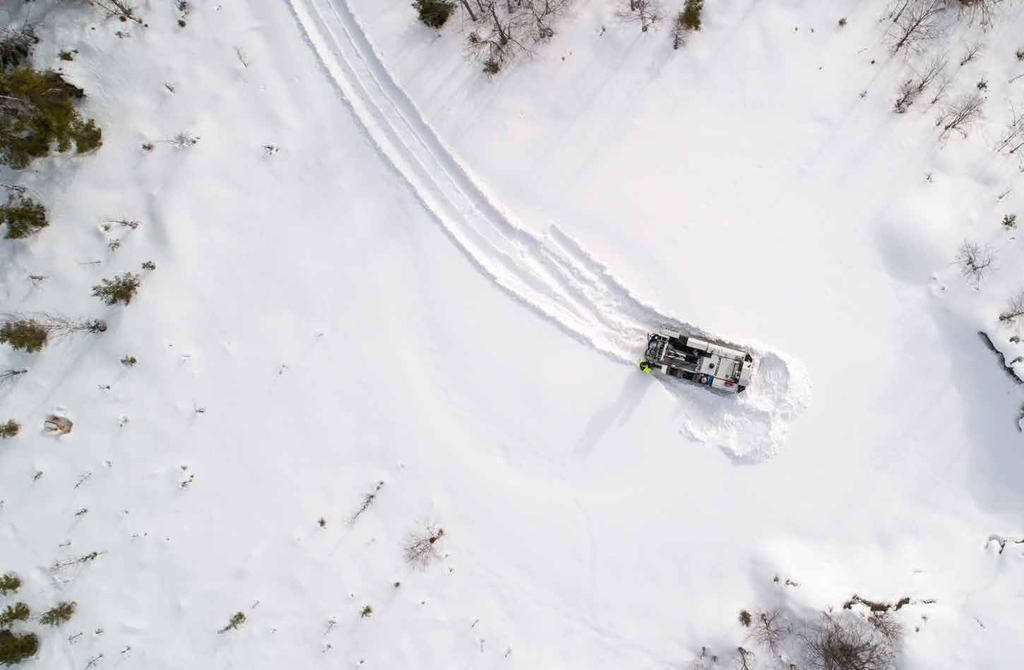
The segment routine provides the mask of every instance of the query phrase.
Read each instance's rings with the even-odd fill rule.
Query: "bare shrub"
[[[460,0],[461,6],[465,9],[476,26],[467,38],[467,53],[483,63],[483,72],[494,75],[518,55],[531,53],[531,45],[550,39],[554,34],[554,21],[569,4],[569,0]]]
[[[445,532],[443,528],[428,526],[422,530],[410,534],[404,549],[405,560],[415,567],[426,567],[438,557],[437,544],[444,536]]]
[[[774,654],[778,654],[780,645],[789,633],[789,627],[780,610],[775,609],[759,612],[754,616],[751,628],[750,636],[754,641],[770,650]]]
[[[646,32],[662,18],[662,9],[658,0],[627,0],[627,7],[620,11],[618,17],[624,21],[639,24],[642,32]]]
[[[35,26],[31,24],[26,24],[20,27],[8,27],[0,30],[0,69],[15,68],[27,62],[35,46],[40,41],[35,32]]]
[[[736,670],[753,670],[754,653],[741,646],[736,648],[737,654],[735,666]]]
[[[918,50],[928,42],[946,34],[946,23],[943,18],[948,8],[947,0],[898,0],[890,6],[889,16],[892,26],[890,30],[891,50],[894,55],[902,50]]]
[[[966,18],[970,21],[979,21],[983,27],[987,27],[991,26],[994,20],[998,7],[1003,4],[1004,0],[950,0],[951,4],[956,5],[960,16]]]
[[[1015,324],[1019,318],[1024,317],[1024,290],[1021,290],[1011,297],[1006,308],[999,316],[999,321],[1010,324]]]
[[[14,380],[19,376],[28,372],[28,370],[24,368],[7,368],[9,369],[0,370],[0,386],[2,386],[6,383]]]
[[[960,67],[962,67],[973,61],[981,53],[983,46],[980,42],[976,42],[969,45],[959,63]]]
[[[928,61],[922,69],[920,73],[904,81],[900,88],[900,94],[894,106],[894,111],[898,113],[905,113],[919,96],[934,82],[943,74],[946,64],[944,58],[937,56]]]
[[[126,0],[86,0],[90,4],[102,10],[112,17],[116,18],[122,22],[132,21],[141,25],[142,23],[141,19],[136,15],[134,6]]]
[[[949,137],[954,132],[966,138],[972,125],[983,116],[984,99],[978,92],[963,95],[955,101],[948,105],[944,112],[940,115],[935,124],[940,130],[939,139],[943,141]]]
[[[1008,155],[1012,155],[1016,153],[1024,147],[1024,112],[1018,112],[1011,103],[1010,110],[1011,118],[1008,126],[994,147],[995,151]]]
[[[873,626],[856,615],[840,615],[822,614],[821,620],[804,634],[803,649],[807,666],[815,670],[887,670],[893,667],[898,650],[899,638],[891,642]]]
[[[980,282],[991,267],[994,261],[994,252],[988,247],[984,247],[972,241],[964,241],[961,245],[955,260],[956,264],[960,267],[961,273],[968,281],[972,285],[976,288],[980,287]]]

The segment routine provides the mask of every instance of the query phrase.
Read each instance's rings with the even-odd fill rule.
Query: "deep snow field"
[[[674,51],[666,25],[647,32],[616,18],[619,0],[575,0],[553,39],[491,78],[465,57],[462,14],[438,32],[419,24],[408,0],[241,0],[194,3],[182,29],[174,3],[138,2],[145,27],[113,20],[88,4],[6,3],[8,21],[40,20],[36,65],[57,68],[88,93],[82,109],[103,128],[104,146],[90,156],[54,155],[20,172],[0,167],[0,182],[24,184],[49,207],[51,225],[26,241],[0,240],[0,314],[53,312],[108,321],[107,333],[66,338],[33,355],[0,348],[0,367],[30,370],[0,389],[0,421],[17,418],[23,431],[0,443],[0,568],[25,580],[18,598],[34,606],[74,599],[79,611],[63,628],[42,632],[40,653],[26,668],[488,668],[630,670],[734,666],[737,646],[752,647],[737,613],[780,607],[793,621],[840,607],[854,594],[877,601],[911,600],[895,614],[906,631],[898,668],[1019,669],[1024,651],[1024,543],[1024,388],[977,335],[984,330],[1009,363],[1024,353],[1018,329],[997,320],[1013,292],[1024,289],[1024,243],[999,221],[1024,209],[1022,163],[992,151],[1014,105],[1024,109],[1024,3],[1009,3],[991,28],[968,24],[931,49],[949,52],[950,99],[987,82],[985,114],[967,136],[938,141],[939,102],[892,113],[898,86],[927,55],[890,55],[884,0],[706,0],[703,29]],[[680,324],[756,350],[761,366],[747,394],[729,398],[643,376],[636,367],[647,329]],[[153,261],[131,306],[105,307],[89,293],[94,283]],[[964,239],[989,247],[996,261],[976,288],[954,262]],[[427,526],[445,529],[432,564],[410,565],[402,548]],[[73,419],[72,433],[57,438],[42,429],[51,412]],[[986,48],[963,67],[957,62],[976,39]],[[238,629],[218,634],[237,610],[248,618]],[[755,668],[782,667],[759,649]],[[94,551],[94,560],[53,569]],[[135,230],[103,222],[140,220]]]

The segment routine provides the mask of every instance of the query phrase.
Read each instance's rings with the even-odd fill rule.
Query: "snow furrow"
[[[346,0],[289,0],[293,13],[324,68],[358,119],[368,140],[404,180],[470,260],[512,296],[604,354],[631,365],[642,352],[647,332],[667,326],[706,336],[705,331],[671,318],[637,299],[598,262],[566,234],[553,226],[541,237],[516,225],[485,193],[433,130],[381,61]],[[760,359],[753,386],[740,398],[720,397],[695,388],[666,385],[687,407],[685,432],[692,437],[717,444],[733,456],[746,460],[762,460],[774,453],[791,420],[806,402],[807,390],[803,375],[794,374],[789,364],[776,354],[747,346]]]

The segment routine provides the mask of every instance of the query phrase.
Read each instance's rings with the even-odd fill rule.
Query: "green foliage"
[[[31,353],[38,352],[46,345],[49,335],[49,329],[43,324],[31,319],[19,319],[9,321],[0,326],[0,343],[5,343],[16,349]]]
[[[6,595],[17,592],[20,588],[22,583],[20,578],[16,575],[12,573],[7,573],[0,576],[0,595]]]
[[[93,287],[92,295],[101,299],[108,305],[122,304],[128,305],[134,297],[140,285],[139,275],[132,273],[124,273],[111,279],[103,279],[101,284]]]
[[[12,665],[17,664],[33,656],[38,652],[39,644],[37,636],[33,633],[18,634],[7,630],[0,630],[0,665]]]
[[[102,141],[101,131],[92,120],[84,121],[74,105],[84,97],[83,90],[64,80],[61,74],[51,70],[39,71],[27,65],[10,70],[0,71],[0,162],[17,169],[26,168],[33,159],[48,156],[53,146],[62,152],[71,150],[72,145],[79,154],[98,148]]]
[[[59,603],[52,608],[41,615],[39,620],[41,624],[53,626],[59,626],[70,620],[75,612],[77,604],[73,601],[65,601]]]
[[[750,612],[746,610],[741,610],[739,614],[739,621],[742,626],[747,627],[751,626],[752,620],[752,616]]]
[[[29,236],[41,229],[49,225],[46,214],[46,210],[43,205],[18,193],[10,193],[7,205],[0,205],[0,224],[6,224],[7,228],[5,236],[8,239],[21,239]]]
[[[701,16],[703,6],[703,0],[686,0],[684,8],[679,17],[680,23],[686,28],[691,30],[700,31],[702,23]]]
[[[448,20],[455,9],[455,3],[451,0],[414,0],[412,5],[418,12],[419,18],[421,22],[430,27],[437,29],[441,28]]]
[[[74,60],[74,52],[66,50],[62,50],[59,54],[60,60],[64,61],[69,62]]]
[[[7,629],[15,622],[28,620],[30,613],[29,607],[23,602],[17,602],[6,607],[0,615],[0,629]]]
[[[13,419],[11,419],[0,425],[0,438],[6,439],[11,438],[17,435],[20,429],[20,424]],[[0,593],[4,593],[2,582],[0,582]],[[9,577],[6,574],[4,578]]]
[[[497,60],[493,59],[489,59],[484,62],[483,67],[483,73],[490,75],[495,75],[499,73],[501,69],[501,64]]]
[[[0,39],[0,69],[8,69],[15,68],[28,61],[34,47],[40,41],[35,34],[33,25],[27,25],[21,28],[15,29],[9,28],[4,30]]]
[[[240,611],[232,615],[228,624],[223,628],[218,631],[218,633],[224,633],[230,630],[234,630],[246,622],[246,615]]]

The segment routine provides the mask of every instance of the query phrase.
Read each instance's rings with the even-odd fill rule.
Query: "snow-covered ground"
[[[0,366],[30,369],[0,391],[0,421],[16,417],[23,433],[0,443],[0,569],[23,576],[22,598],[38,609],[57,599],[80,603],[66,627],[44,634],[38,668],[102,668],[679,668],[709,647],[727,668],[745,633],[737,612],[780,606],[799,613],[838,607],[854,593],[877,600],[913,599],[897,613],[907,632],[900,668],[1015,668],[1024,649],[1024,518],[1024,441],[1017,425],[1024,394],[976,334],[985,330],[1010,362],[1024,350],[997,316],[1024,281],[1022,242],[999,221],[1024,209],[1019,163],[991,151],[1014,103],[1024,106],[1023,12],[1013,5],[988,32],[976,26],[947,40],[952,98],[986,80],[986,117],[966,138],[937,142],[937,109],[922,99],[903,116],[892,113],[897,86],[920,61],[887,54],[883,2],[707,2],[704,29],[674,52],[666,28],[645,33],[617,20],[614,0],[577,0],[552,41],[492,79],[463,57],[461,17],[438,33],[421,26],[406,0],[290,0],[193,5],[183,29],[170,2],[140,5],[146,28],[111,20],[87,6],[20,5],[12,21],[33,13],[43,19],[36,64],[57,67],[88,92],[83,110],[104,128],[104,146],[92,156],[51,158],[2,179],[26,184],[49,206],[52,225],[28,241],[0,243],[0,313],[51,312],[108,320],[106,334],[68,339],[31,356],[0,350]],[[762,366],[749,393],[734,399],[652,380],[635,369],[646,329],[679,322],[757,350]],[[89,295],[92,284],[155,261],[131,306],[106,308]],[[953,262],[965,238],[994,249],[994,268],[975,290]],[[439,560],[421,570],[405,562],[403,545],[428,524],[444,529]],[[75,420],[71,435],[44,435],[42,421],[54,411]],[[956,65],[974,38],[987,45],[973,63]],[[248,615],[240,629],[217,635],[236,610]],[[52,565],[95,552],[97,559],[54,571]],[[1012,538],[1000,554],[990,535]],[[140,220],[135,230],[104,221]]]

